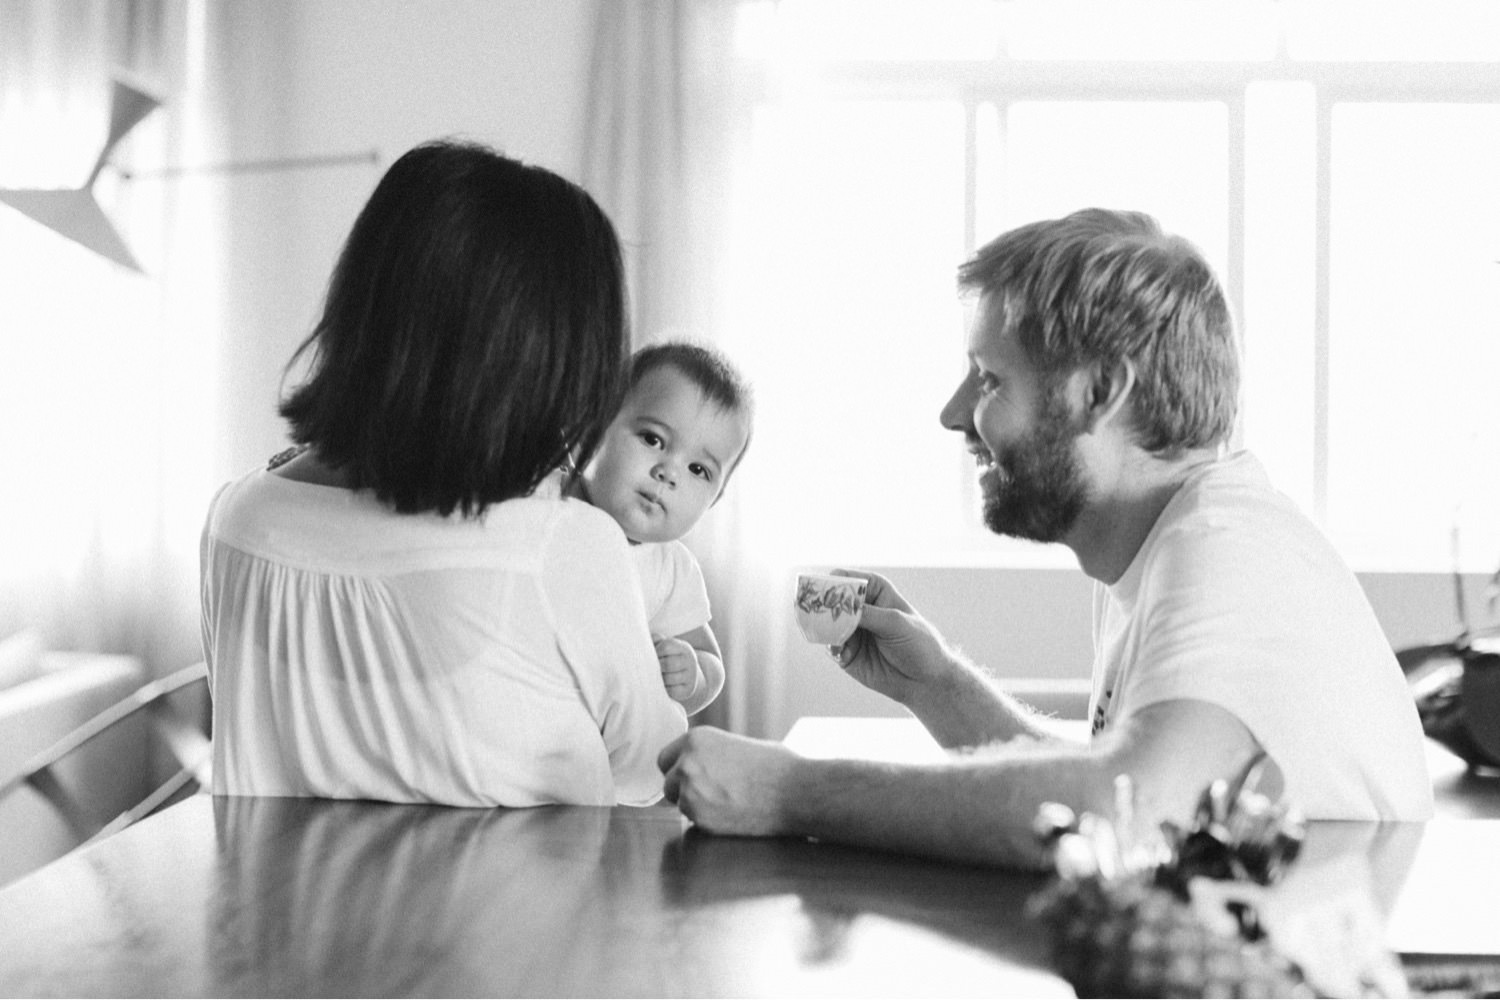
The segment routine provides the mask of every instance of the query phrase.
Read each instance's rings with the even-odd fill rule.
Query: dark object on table
[[[1037,814],[1036,833],[1053,846],[1058,878],[1031,900],[1030,912],[1049,928],[1054,966],[1082,997],[1316,997],[1300,968],[1272,945],[1246,895],[1199,893],[1204,880],[1219,886],[1265,886],[1278,880],[1299,851],[1305,830],[1301,817],[1284,803],[1273,803],[1256,788],[1266,763],[1262,754],[1231,780],[1217,780],[1204,791],[1192,824],[1186,830],[1165,822],[1160,841],[1150,846],[1139,844],[1131,831],[1133,800],[1128,776],[1118,778],[1114,823],[1091,815],[1076,818],[1067,807],[1049,803]]]
[[[1395,654],[1410,684],[1425,734],[1467,762],[1475,771],[1500,769],[1500,627],[1493,627],[1470,634],[1466,628],[1452,641],[1401,649]]]
[[[1191,904],[1167,889],[1138,880],[1113,881],[1089,880],[1057,882],[1034,900],[1034,913],[1046,924],[1053,940],[1053,965],[1081,997],[1174,998],[1229,997],[1314,997],[1318,995],[1294,963],[1279,953],[1266,938],[1251,939],[1210,926]]]
[[[1454,563],[1453,588],[1459,630],[1457,637],[1449,641],[1409,647],[1396,651],[1396,657],[1410,685],[1425,734],[1468,763],[1471,773],[1500,769],[1500,623],[1473,631],[1470,625],[1463,575],[1460,571],[1458,527],[1453,530]],[[1487,587],[1487,605],[1492,618],[1500,606],[1500,569],[1496,570]]]

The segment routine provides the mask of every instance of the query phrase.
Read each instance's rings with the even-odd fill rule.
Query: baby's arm
[[[664,684],[670,697],[682,705],[689,716],[708,706],[719,694],[724,686],[725,676],[721,652],[711,628],[706,624],[675,637],[655,639],[655,644]]]

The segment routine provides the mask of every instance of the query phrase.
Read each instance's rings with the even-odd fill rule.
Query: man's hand
[[[770,836],[788,833],[783,805],[791,791],[786,787],[798,756],[779,743],[755,740],[705,726],[696,727],[664,748],[658,756],[658,765],[664,775],[664,795],[689,819],[707,831],[721,834]]]
[[[703,679],[695,649],[689,643],[674,637],[655,639],[654,644],[660,667],[663,682],[669,697],[680,703],[687,703],[697,690]]]
[[[1045,739],[1054,736],[1031,712],[1009,697],[982,672],[949,649],[938,632],[879,574],[837,568],[834,574],[860,577],[868,581],[860,625],[842,647],[830,649],[845,671],[864,685],[899,702],[912,711],[942,747],[953,749],[973,747],[1024,735]]]
[[[952,671],[955,663],[936,630],[920,616],[883,576],[862,571],[836,569],[835,574],[862,578],[868,581],[860,626],[842,646],[830,649],[843,668],[860,683],[903,704],[909,704],[913,689],[920,684],[941,678]]]

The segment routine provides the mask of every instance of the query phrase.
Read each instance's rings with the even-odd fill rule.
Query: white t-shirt
[[[666,695],[641,608],[627,541],[609,515],[579,501],[561,499],[551,481],[531,497],[491,506],[483,519],[397,514],[365,492],[305,484],[260,469],[222,487],[211,507],[201,543],[203,630],[213,698],[215,793],[356,798],[469,806],[652,803],[663,790],[655,755],[686,729],[685,713]]]
[[[1357,580],[1314,524],[1270,485],[1257,459],[1242,451],[1196,472],[1170,501],[1122,578],[1112,586],[1096,585],[1094,689],[1089,712],[1096,733],[1151,704],[1174,699],[1198,699],[1222,707],[1241,720],[1282,770],[1286,795],[1309,819],[1424,820],[1433,812],[1420,723],[1405,678]]]
[[[650,630],[653,637],[679,636],[710,622],[711,610],[701,569],[695,557],[684,543],[673,540],[662,543],[644,543],[631,546],[631,553],[637,567]]]

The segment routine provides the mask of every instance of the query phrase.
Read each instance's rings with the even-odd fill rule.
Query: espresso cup
[[[803,573],[798,575],[795,602],[797,621],[804,636],[809,642],[821,645],[836,646],[845,642],[858,626],[863,610],[867,581],[859,578],[826,574]]]

